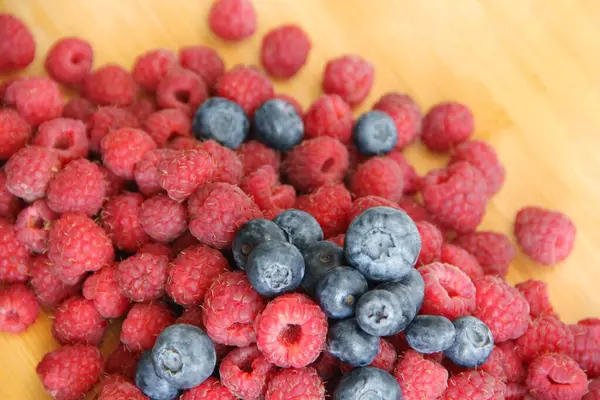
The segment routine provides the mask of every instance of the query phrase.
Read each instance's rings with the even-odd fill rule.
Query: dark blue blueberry
[[[444,351],[445,356],[449,358],[454,364],[468,368],[474,368],[483,364],[489,358],[494,346],[494,340],[491,331],[485,323],[475,317],[465,316],[457,319],[453,321],[456,333],[456,337],[453,345]]]
[[[379,336],[389,336],[397,334],[406,328],[415,317],[415,310],[409,294],[399,295],[386,290],[375,289],[369,291],[362,296],[357,303],[356,310],[356,319],[358,324],[363,330],[372,335]]]
[[[353,131],[353,135],[355,143],[359,152],[366,155],[374,155],[387,153],[391,151],[396,144],[398,138],[396,125],[390,116],[384,112],[375,110],[366,113],[359,117],[354,126]]]
[[[399,296],[403,296],[408,295],[415,306],[415,316],[420,311],[424,298],[424,290],[425,284],[421,275],[414,267],[405,277],[400,280],[387,282],[379,285],[376,287],[379,289],[387,290]]]
[[[421,241],[419,232],[414,222],[405,212],[388,207],[373,207],[363,212],[352,221],[347,231],[344,244],[346,260],[369,280],[378,281],[400,280],[410,272],[415,264],[421,249]]]
[[[358,325],[354,318],[345,319],[333,322],[329,326],[327,337],[327,351],[342,362],[354,367],[367,366],[375,359],[379,350],[380,342],[380,338],[369,334],[363,331]]]
[[[301,252],[305,262],[305,275],[301,284],[303,288],[312,294],[317,281],[328,271],[334,267],[346,265],[343,252],[343,248],[329,241],[320,241],[310,245]]]
[[[152,352],[149,350],[144,352],[136,367],[135,380],[136,386],[148,397],[152,400],[174,400],[179,394],[179,389],[168,381],[158,376],[155,371],[152,359]]]
[[[443,351],[453,345],[456,335],[454,326],[450,320],[442,316],[420,315],[415,317],[411,323],[406,329],[404,333],[409,346],[420,353],[427,354],[435,353]]]
[[[197,109],[192,122],[192,129],[195,137],[201,140],[207,140],[212,139],[223,145],[233,149],[237,149],[247,136],[249,132],[250,124],[248,119],[242,108],[234,102],[224,98],[218,97],[212,97],[207,100]]]
[[[282,230],[272,221],[264,219],[253,219],[242,226],[235,234],[232,244],[232,251],[235,262],[238,267],[243,270],[245,266],[248,257],[255,247],[264,242],[271,240],[286,241],[286,238]]]
[[[333,400],[402,400],[402,391],[396,379],[389,373],[381,369],[373,367],[363,367],[354,369],[342,377],[335,390],[333,396]]]
[[[304,275],[305,266],[304,261],[300,252],[295,246],[286,242],[271,240],[263,243],[256,247],[248,257],[245,270],[249,281],[255,290],[260,294],[267,297],[272,297],[296,289],[300,284]]]
[[[254,131],[258,140],[271,148],[282,151],[287,151],[291,149],[301,141],[304,135],[304,128],[302,119],[295,110],[294,106],[287,102],[277,99],[271,99],[263,103],[256,111],[254,115]]]
[[[289,209],[278,214],[274,221],[283,231],[286,236],[287,241],[297,247],[298,249],[303,250],[313,243],[324,239],[322,228],[313,216],[306,212],[295,209]]]
[[[315,298],[325,313],[329,318],[336,319],[348,318],[354,315],[355,306],[358,300],[368,289],[368,283],[362,274],[353,268],[345,267],[334,267],[325,273],[317,283],[315,291]]]
[[[189,389],[200,384],[213,373],[216,362],[216,356],[214,344],[207,334],[196,326],[185,324],[176,324],[168,327],[160,333],[152,350],[152,357],[156,374],[179,389]]]

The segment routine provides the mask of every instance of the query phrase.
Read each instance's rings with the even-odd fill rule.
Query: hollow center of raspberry
[[[334,165],[335,162],[333,158],[328,158],[323,164],[321,168],[321,171],[326,174],[331,170]]]
[[[280,333],[279,337],[279,341],[288,346],[297,343],[300,339],[302,334],[302,330],[300,325],[290,324]]]
[[[38,229],[43,229],[44,227],[44,222],[42,218],[37,215],[33,215],[29,217],[27,225],[29,228]]]
[[[251,359],[246,359],[248,360],[245,360],[238,366],[241,371],[245,373],[251,373],[253,372],[252,361]]]
[[[569,374],[557,374],[549,373],[547,377],[551,384],[556,385],[569,385],[573,383],[571,380],[572,380],[572,376]]]
[[[460,297],[460,294],[452,287],[444,287],[446,291],[448,296],[451,298]]]
[[[189,91],[184,90],[180,90],[175,92],[175,97],[179,102],[187,104],[190,100],[190,95]]]
[[[72,141],[70,137],[65,135],[60,135],[56,140],[53,146],[55,149],[64,150],[68,149],[73,145]]]
[[[176,349],[166,349],[162,352],[161,357],[162,367],[166,370],[173,372],[177,372],[182,369],[183,363],[181,356]]]
[[[381,229],[371,229],[365,236],[362,247],[363,252],[373,260],[381,260],[387,257],[391,256],[391,252],[396,246],[393,237],[391,233]]]
[[[70,58],[70,62],[75,65],[81,63],[84,59],[85,58],[83,54],[79,53],[73,53]]]

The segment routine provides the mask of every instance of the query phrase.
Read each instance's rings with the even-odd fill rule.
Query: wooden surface
[[[292,82],[277,83],[277,90],[295,95],[306,107],[319,93],[321,73],[326,59],[345,53],[360,53],[377,67],[373,91],[362,109],[368,108],[382,93],[392,90],[406,92],[415,97],[424,109],[441,100],[454,99],[470,105],[476,117],[477,137],[493,143],[506,167],[508,178],[503,189],[491,202],[482,228],[511,233],[515,213],[521,206],[536,204],[564,211],[574,219],[579,230],[576,245],[570,259],[552,269],[535,265],[520,254],[511,267],[509,277],[512,283],[534,277],[548,282],[554,307],[566,321],[573,322],[586,316],[600,317],[600,276],[598,242],[600,238],[600,166],[598,154],[600,147],[600,1],[568,0],[445,1],[359,0],[255,0],[259,23],[258,32],[250,39],[240,44],[224,44],[210,34],[205,23],[210,0],[0,0],[0,11],[15,13],[30,26],[37,42],[37,58],[27,73],[41,73],[45,53],[55,40],[66,35],[79,36],[91,42],[95,51],[95,67],[112,61],[130,68],[138,53],[158,46],[177,50],[180,46],[201,43],[217,48],[229,67],[239,63],[257,63],[261,38],[265,31],[282,23],[296,22],[309,32],[313,45],[308,64]],[[50,336],[50,317],[41,314],[36,324],[21,336],[0,335],[0,380],[0,399],[47,399],[33,369],[43,354],[57,346]],[[409,158],[421,173],[444,162],[442,158],[434,157],[418,145],[408,150]],[[104,348],[112,348],[116,335],[110,334]]]

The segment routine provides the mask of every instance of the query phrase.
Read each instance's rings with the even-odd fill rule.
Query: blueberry
[[[346,259],[351,265],[363,273],[367,279],[375,281],[400,280],[411,271],[417,260],[421,249],[421,241],[419,232],[414,222],[405,212],[388,207],[373,207],[363,212],[352,221],[346,233],[344,246]]]
[[[263,103],[256,111],[254,115],[254,131],[258,140],[269,147],[282,151],[287,151],[291,149],[301,141],[304,135],[304,128],[302,119],[295,110],[294,106],[287,102],[277,99],[271,99]]]
[[[301,252],[305,262],[305,274],[301,284],[304,289],[313,294],[317,281],[328,271],[333,267],[345,265],[345,261],[343,253],[343,248],[329,241],[320,241],[310,245]]]
[[[156,374],[179,389],[189,389],[200,384],[213,373],[216,362],[216,356],[214,344],[205,332],[196,326],[185,324],[176,324],[168,327],[160,333],[152,350],[152,357]]]
[[[333,396],[333,400],[402,400],[402,391],[396,379],[389,373],[381,369],[373,367],[363,367],[354,369],[342,377],[335,390]]]
[[[358,325],[354,317],[342,320],[336,321],[329,325],[327,337],[327,351],[342,362],[354,367],[366,366],[373,362],[379,350],[380,342],[380,338],[369,334],[363,331]]]
[[[435,353],[443,351],[452,346],[454,342],[456,333],[454,326],[450,320],[442,316],[420,315],[413,319],[411,323],[406,329],[404,333],[409,346],[420,353],[427,354]]]
[[[453,321],[456,333],[456,337],[453,345],[444,351],[445,356],[449,358],[454,364],[468,368],[474,368],[483,364],[489,358],[494,346],[494,340],[491,331],[485,323],[475,317],[465,316],[457,319]]]
[[[396,125],[390,116],[384,112],[375,110],[366,113],[359,117],[354,126],[353,131],[353,135],[355,143],[359,152],[366,155],[374,155],[387,153],[391,151],[396,144],[398,138]]]
[[[347,318],[353,316],[357,300],[368,290],[368,283],[362,274],[356,270],[348,267],[334,267],[325,273],[317,283],[315,291],[315,298],[319,303],[324,312],[329,318],[336,319]]]
[[[243,270],[249,255],[255,247],[264,242],[271,240],[285,241],[286,238],[282,230],[272,221],[264,219],[253,219],[246,223],[236,232],[232,244],[232,251],[235,262],[238,267]]]
[[[137,364],[135,376],[135,384],[142,392],[152,400],[174,400],[179,394],[178,388],[156,374],[152,360],[152,352],[149,350],[144,352]]]
[[[408,294],[398,295],[387,290],[375,289],[369,291],[362,296],[357,303],[356,308],[356,317],[358,325],[369,334],[377,336],[389,336],[397,334],[406,328],[415,317],[414,306]]]
[[[306,249],[310,244],[323,240],[324,236],[321,227],[314,217],[308,213],[297,209],[289,209],[278,214],[274,221],[283,231],[288,241],[299,249],[302,250]]]
[[[236,103],[227,99],[218,97],[212,97],[204,102],[197,110],[194,116],[192,124],[192,129],[196,138],[207,140],[212,139],[225,146],[235,149],[239,147],[249,133],[250,123],[243,109]]]
[[[304,275],[305,264],[300,251],[294,246],[286,242],[273,240],[262,243],[253,250],[247,260],[246,267],[246,272],[248,279],[255,290],[260,294],[267,297],[272,297],[282,293],[291,291],[295,289],[299,286]]]
[[[387,290],[390,291],[398,296],[406,295],[410,297],[412,302],[415,306],[415,316],[420,311],[424,298],[424,291],[425,283],[420,273],[416,269],[412,268],[406,276],[400,280],[387,282],[377,286],[377,289]]]

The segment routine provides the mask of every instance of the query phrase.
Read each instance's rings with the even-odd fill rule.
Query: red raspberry
[[[574,336],[569,327],[553,315],[538,318],[530,322],[528,327],[524,333],[515,342],[517,351],[522,360],[527,363],[531,362],[537,357],[546,353],[557,353],[571,355],[574,349]]]
[[[169,260],[173,258],[174,254],[174,250],[169,245],[161,243],[155,242],[148,242],[139,248],[139,253],[147,253],[158,256],[166,256]]]
[[[587,373],[588,377],[592,378],[600,376],[600,325],[586,325],[584,320],[577,323],[579,324],[569,326],[574,338],[574,350],[572,354],[573,359],[578,362],[581,368]]]
[[[250,118],[253,115],[255,110],[266,101],[274,96],[274,92],[272,84],[266,76],[255,67],[239,65],[226,72],[219,81],[216,86],[216,95],[226,98],[239,104]],[[241,0],[232,0],[236,2]]]
[[[415,194],[420,188],[421,183],[421,179],[418,175],[415,169],[408,161],[404,155],[399,151],[393,151],[384,158],[392,159],[399,165],[402,172],[403,179],[404,183],[404,187],[403,192],[408,195]]]
[[[528,397],[529,391],[525,385],[520,383],[506,383],[506,391],[505,400],[531,400],[531,397]]]
[[[305,295],[296,293],[282,295],[270,301],[262,312],[256,319],[255,325],[257,337],[257,345],[267,360],[280,367],[287,368],[301,368],[315,361],[319,355],[325,343],[327,331],[327,318],[318,305]]]
[[[107,358],[105,367],[106,373],[113,374],[121,374],[126,377],[132,379],[134,378],[137,363],[142,354],[141,352],[130,352],[125,345],[119,344]]]
[[[90,149],[96,153],[100,153],[100,142],[106,135],[112,131],[124,128],[140,128],[141,126],[139,121],[131,112],[126,109],[115,107],[101,107],[91,115],[88,121],[89,141]]]
[[[200,45],[185,47],[180,49],[179,54],[179,62],[183,67],[192,71],[201,76],[210,92],[225,71],[224,62],[214,49]]]
[[[242,144],[237,150],[238,157],[242,163],[243,173],[244,176],[248,175],[264,165],[272,166],[275,171],[279,170],[280,159],[279,155],[276,151],[257,141],[252,140]]]
[[[148,51],[138,56],[132,70],[132,76],[134,81],[143,89],[149,92],[154,92],[160,81],[178,67],[178,63],[177,56],[170,50],[161,48]]]
[[[309,367],[294,369],[284,369],[275,374],[269,382],[265,396],[265,400],[280,400],[325,399],[325,387],[323,382],[314,369]]]
[[[484,364],[480,366],[480,370],[488,373],[505,382],[521,381],[525,377],[525,372],[520,358],[514,348],[514,343],[511,341],[507,341],[496,345],[489,357]]]
[[[425,295],[423,304],[420,311],[422,314],[441,315],[453,320],[461,316],[469,315],[475,310],[476,302],[476,291],[473,283],[466,274],[456,267],[438,262],[435,262],[418,269],[425,281]]]
[[[128,109],[139,121],[145,121],[150,115],[158,110],[158,106],[154,97],[138,97],[136,100]]]
[[[156,91],[156,95],[157,103],[160,108],[172,108],[179,109],[187,115],[193,115],[199,105],[203,103],[208,97],[208,91],[204,82],[201,77],[191,71],[179,68],[161,80],[158,85]]]
[[[72,97],[65,105],[63,109],[62,116],[64,118],[68,118],[82,121],[87,122],[89,118],[94,112],[96,110],[96,106],[89,100],[85,98],[81,97]]]
[[[138,187],[143,194],[147,196],[151,196],[162,192],[163,190],[159,183],[160,173],[159,175],[158,166],[161,161],[167,159],[176,153],[177,151],[165,148],[151,150],[145,153],[140,160],[136,163],[134,171],[134,176]]]
[[[492,196],[500,190],[505,178],[505,172],[504,168],[498,159],[497,155],[493,147],[485,142],[478,140],[469,140],[459,145],[452,150],[452,156],[449,164],[457,162],[467,162],[479,170],[486,181],[488,196]]]
[[[103,361],[102,356],[97,348],[93,346],[81,345],[74,345],[70,346],[65,346],[46,354],[37,366],[36,371],[40,379],[46,390],[55,400],[80,400],[98,381],[103,371]]]
[[[165,146],[166,149],[178,150],[198,150],[202,142],[192,137],[183,136],[177,136],[168,142]]]
[[[8,91],[9,87],[16,81],[20,79],[21,78],[16,77],[14,78],[10,78],[4,79],[4,80],[0,85],[0,105],[4,105],[6,103],[14,103],[14,98],[11,98],[12,94]],[[9,93],[8,99],[6,99],[7,97],[7,93]]]
[[[11,109],[0,109],[0,159],[7,159],[9,158],[20,149],[25,146],[32,134],[32,129],[25,119],[20,116],[17,112]]]
[[[134,103],[137,93],[137,87],[130,73],[119,65],[111,64],[107,64],[95,70],[86,76],[83,82],[82,92],[82,96],[87,98],[96,104],[101,105],[128,106]]]
[[[278,215],[283,210],[293,207],[296,199],[296,192],[293,186],[280,184],[277,174],[271,165],[264,165],[248,175],[241,182],[240,187],[244,192],[252,198],[260,209],[264,214],[265,218],[271,219]]]
[[[123,323],[120,338],[121,342],[131,351],[141,351],[149,349],[153,346],[159,333],[169,326],[173,324],[175,320],[170,310],[164,303],[156,302],[135,304],[128,313]]]
[[[582,399],[585,400],[596,400],[600,399],[600,378],[597,378],[590,381],[588,389],[588,393],[584,395]]]
[[[261,49],[261,62],[268,74],[276,78],[284,79],[288,79],[295,75],[306,63],[311,46],[310,40],[308,36],[300,26],[290,24],[280,26],[269,31],[263,38]]]
[[[224,183],[213,183],[202,186],[188,199],[188,211],[190,219],[189,230],[201,243],[220,249],[229,247],[238,228],[251,219],[263,217],[261,211],[251,198],[246,195],[239,187]]]
[[[49,261],[46,256],[39,256],[32,259],[29,267],[29,271],[31,278],[29,283],[39,302],[43,305],[49,307],[55,307],[63,300],[76,294],[79,290],[79,285],[68,285],[61,281],[52,271]]]
[[[360,214],[370,208],[374,207],[383,206],[392,208],[399,209],[398,205],[386,199],[376,196],[370,195],[368,196],[360,197],[355,200],[354,201],[348,215],[348,221],[351,221],[355,218]]]
[[[213,140],[200,142],[197,148],[204,151],[211,156],[216,167],[213,176],[213,182],[220,182],[229,183],[233,185],[239,184],[243,175],[243,169],[241,161],[237,155],[236,152],[224,146]]]
[[[97,311],[92,301],[80,296],[75,296],[62,303],[55,312],[52,328],[53,337],[61,344],[81,344],[98,345],[102,340],[107,326],[107,322]]]
[[[17,282],[27,282],[29,273],[28,266],[30,257],[28,251],[19,241],[14,226],[5,220],[0,219],[0,282],[6,282],[10,283]]]
[[[39,313],[39,305],[35,296],[24,284],[17,283],[2,287],[4,288],[0,289],[0,332],[19,333],[24,331],[35,322]]]
[[[308,366],[314,368],[317,373],[323,380],[327,381],[336,376],[340,371],[340,361],[329,353],[327,350],[323,350],[320,355],[315,362],[314,362]]]
[[[254,345],[233,349],[222,361],[220,366],[219,373],[223,386],[227,387],[235,396],[249,400],[254,400],[261,399],[266,391],[267,383],[275,369],[275,366],[265,360],[259,349]]]
[[[118,318],[126,314],[130,306],[130,300],[122,294],[115,279],[117,265],[115,265],[106,266],[88,277],[83,284],[83,294],[85,298],[93,302],[95,307],[104,318]]]
[[[29,202],[36,200],[45,196],[47,187],[49,182],[60,168],[61,164],[57,153],[50,149],[34,146],[23,148],[13,155],[5,165],[6,177],[6,188],[15,195]]]
[[[77,283],[83,274],[89,271],[95,271],[111,263],[114,257],[114,250],[110,239],[103,230],[89,217],[81,213],[66,213],[53,223],[50,230],[48,244],[48,258],[53,264],[54,273],[62,280],[69,284]]]
[[[133,380],[122,374],[115,373],[113,374],[103,374],[100,379],[100,381],[97,386],[97,391],[101,392],[104,388],[104,387],[115,384],[121,384],[126,383],[133,384]],[[98,400],[95,397],[94,400]],[[106,366],[105,369],[106,371]]]
[[[429,220],[430,216],[424,206],[411,198],[405,197],[400,200],[398,204],[400,208],[406,212],[414,221]]]
[[[36,46],[32,34],[24,23],[18,18],[10,14],[0,14],[0,73],[12,72],[27,67],[34,60]]]
[[[9,191],[6,185],[7,179],[6,172],[2,169],[0,169],[0,218],[4,218],[11,221],[16,217],[19,212],[21,207],[19,199]]]
[[[529,314],[529,305],[524,297],[514,288],[499,277],[491,276],[486,276],[474,281],[476,292],[476,309],[472,315],[481,320],[488,325],[493,335],[494,341],[498,343],[511,339],[517,339],[525,333],[531,320]]]
[[[354,120],[351,108],[340,96],[333,94],[331,95],[323,95],[314,102],[305,113],[303,118],[306,138],[309,139],[324,136],[328,136],[336,139],[345,144],[349,143],[351,139],[353,124]]]
[[[403,396],[406,400],[432,400],[437,399],[443,394],[447,387],[448,373],[442,366],[435,362],[426,359],[420,354],[413,350],[409,350],[404,355],[394,370],[394,376],[400,385]]]
[[[160,186],[166,190],[170,198],[176,201],[185,201],[194,191],[208,182],[212,181],[216,168],[214,161],[206,152],[198,150],[182,150],[176,152],[167,154],[158,164],[157,168],[158,172]]]
[[[481,222],[485,213],[487,198],[485,180],[479,171],[468,163],[460,162],[451,165],[446,169],[435,170],[426,175],[423,181],[422,196],[426,208],[440,223],[457,232],[462,233],[474,231]]]
[[[188,308],[183,311],[182,315],[176,320],[176,324],[186,324],[193,325],[198,327],[204,331],[207,331],[203,321],[203,308]],[[222,359],[230,352],[231,348],[226,345],[219,343],[213,342],[215,346],[215,349],[217,357],[217,361],[220,361]]]
[[[45,69],[52,78],[58,82],[68,85],[76,85],[82,83],[85,78],[90,71],[93,61],[93,49],[89,43],[81,39],[74,37],[63,38],[56,42],[48,52],[45,61]]]
[[[445,103],[440,103],[431,108],[424,117],[421,140],[430,150],[442,152],[450,150],[471,137],[474,131],[474,119],[470,109],[466,106],[455,102],[449,102]]]
[[[32,143],[37,146],[51,148],[57,153],[63,164],[66,164],[71,161],[88,155],[88,140],[86,132],[86,127],[82,121],[64,118],[57,118],[43,123],[39,126],[38,131]]]
[[[516,249],[507,236],[499,232],[483,231],[479,231],[459,236],[454,243],[468,251],[475,257],[482,268],[485,274],[494,275],[505,277],[508,271],[509,266],[516,256]]]
[[[398,354],[394,346],[388,341],[384,339],[381,339],[377,356],[369,366],[378,368],[386,371],[390,373],[394,370],[398,358]],[[345,374],[352,370],[355,367],[345,364],[341,364],[340,369],[343,374]]]
[[[338,245],[338,246],[342,247],[344,246],[345,234],[340,234],[333,237],[331,237],[327,239],[326,240]]]
[[[344,55],[328,62],[325,68],[322,86],[324,92],[328,94],[336,94],[342,97],[343,100],[353,107],[361,103],[368,95],[372,87],[374,76],[374,68],[372,64],[361,57],[357,55]]]
[[[440,262],[456,266],[458,268],[473,280],[480,278],[484,276],[483,270],[477,261],[477,259],[464,249],[455,245],[446,243],[442,244]]]
[[[452,377],[448,380],[448,387],[441,398],[441,400],[501,400],[505,399],[506,386],[502,381],[491,375],[485,372],[473,370],[456,375]]]
[[[566,355],[556,354],[547,354],[539,357],[532,362],[528,370],[526,382],[527,386],[536,399],[541,400],[574,400],[581,399],[588,390],[588,381],[586,375],[579,367],[576,362]]]
[[[236,397],[214,377],[209,377],[201,384],[187,391],[181,396],[180,400],[236,400]]]
[[[14,105],[21,116],[30,124],[36,126],[44,122],[61,116],[64,105],[64,100],[59,88],[55,82],[48,78],[44,77],[30,77],[20,79],[12,84],[8,90],[13,91],[14,101],[10,105]]]
[[[132,301],[141,302],[158,299],[163,295],[168,274],[168,258],[164,256],[159,256],[147,253],[138,253],[120,262],[117,267],[114,278],[122,293]]]
[[[519,245],[524,253],[534,261],[540,264],[550,266],[564,260],[570,253],[573,247],[576,234],[576,228],[572,221],[564,214],[560,212],[538,207],[524,207],[517,214],[515,221],[514,231]]]
[[[276,94],[273,98],[281,100],[291,104],[299,116],[302,117],[304,114],[302,105],[300,104],[298,100],[293,97],[289,95],[284,93],[279,93],[281,94]]]
[[[443,236],[439,229],[429,222],[423,221],[417,221],[416,225],[419,231],[421,239],[421,251],[417,263],[419,265],[424,265],[432,263],[436,261],[440,261],[441,255],[441,250],[444,240]]]
[[[553,308],[550,302],[549,294],[547,286],[545,282],[531,279],[520,283],[515,286],[527,300],[530,305],[530,314],[533,319],[542,316],[554,314]]]
[[[145,127],[147,132],[156,143],[158,147],[163,147],[171,138],[178,136],[191,136],[191,122],[188,116],[180,109],[164,109],[155,112],[148,116],[147,120],[145,122]]]
[[[133,383],[129,382],[115,382],[103,386],[96,400],[146,400],[148,399]]]
[[[216,0],[211,7],[208,19],[209,26],[213,33],[222,39],[229,41],[239,41],[251,36],[256,31],[256,17],[254,8],[250,0]]]
[[[288,153],[284,166],[288,178],[297,190],[307,192],[325,184],[333,184],[342,182],[345,176],[349,165],[348,152],[346,148],[342,143],[335,139],[330,137],[318,137],[318,138],[306,140],[294,148]]]
[[[383,111],[389,115],[393,120],[397,129],[398,139],[396,143],[396,149],[401,150],[405,148],[410,144],[415,141],[421,132],[422,118],[422,114],[420,108],[410,96],[405,94],[390,92],[382,96],[373,107],[373,110]]]
[[[165,195],[157,195],[147,199],[142,204],[139,216],[139,220],[145,232],[153,239],[159,242],[167,243],[172,241],[185,232],[187,228],[187,211],[185,206],[171,199]]]
[[[18,216],[15,225],[16,233],[18,241],[32,253],[45,253],[47,250],[47,244],[49,229],[51,222],[57,218],[57,214],[48,207],[46,200],[40,199],[21,211]]]
[[[310,194],[298,197],[296,201],[295,207],[311,214],[320,224],[326,238],[336,235],[345,231],[350,221],[348,221],[348,214],[352,205],[351,195],[342,183],[341,184],[325,185],[318,188]]]
[[[122,194],[111,198],[107,201],[102,210],[101,217],[102,225],[116,247],[123,250],[132,252],[136,251],[144,244],[149,241],[149,237],[144,230],[140,222],[139,215],[144,197],[138,193],[133,193],[125,192]]]
[[[196,307],[201,305],[210,286],[217,277],[230,269],[227,259],[218,250],[202,245],[197,245],[184,250],[175,258],[170,267],[166,287],[167,294],[177,303],[187,307]]]
[[[136,163],[141,160],[145,153],[156,148],[156,144],[148,134],[140,129],[126,128],[122,128],[111,132],[102,139],[100,146],[104,166],[117,176],[129,180],[134,178],[133,174]]]

